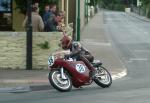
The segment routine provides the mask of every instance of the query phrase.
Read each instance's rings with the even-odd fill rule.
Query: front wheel
[[[64,92],[70,91],[72,87],[72,83],[70,75],[66,72],[64,72],[64,77],[65,75],[66,79],[61,78],[61,74],[59,70],[52,70],[49,74],[49,78],[48,78],[50,83],[55,89],[59,91]]]
[[[97,72],[94,79],[95,83],[100,86],[104,88],[111,86],[112,82],[112,78],[110,74],[107,69],[101,66],[99,67],[97,67]]]

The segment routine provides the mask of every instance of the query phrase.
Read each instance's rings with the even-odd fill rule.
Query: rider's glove
[[[68,54],[67,53],[64,57],[65,59],[69,59],[70,55]]]

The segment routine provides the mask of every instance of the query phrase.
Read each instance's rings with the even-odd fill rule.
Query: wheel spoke
[[[103,84],[108,84],[110,82],[110,78],[107,72],[107,71],[102,68],[98,68],[97,71],[98,75],[97,73],[97,76],[100,82],[105,83]]]
[[[70,87],[70,82],[69,77],[65,74],[63,75],[65,75],[67,79],[63,80],[60,75],[60,72],[59,71],[55,71],[52,75],[52,79],[56,86],[60,87],[58,88],[66,89]]]

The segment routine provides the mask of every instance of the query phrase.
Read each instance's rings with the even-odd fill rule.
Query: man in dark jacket
[[[60,23],[62,19],[61,15],[57,14],[56,14],[54,18],[49,18],[47,22],[46,21],[45,30],[47,32],[58,31],[62,31],[62,29],[63,28],[59,27],[59,21]]]
[[[55,18],[56,10],[56,4],[49,4],[51,5],[46,5],[45,7],[45,11],[43,15],[43,20],[45,28],[46,26],[48,21]]]

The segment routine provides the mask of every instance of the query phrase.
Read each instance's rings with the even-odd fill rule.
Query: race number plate
[[[48,65],[51,66],[54,64],[54,56],[50,56],[48,59]]]
[[[80,73],[84,73],[86,70],[85,66],[82,64],[76,64],[76,70]]]

